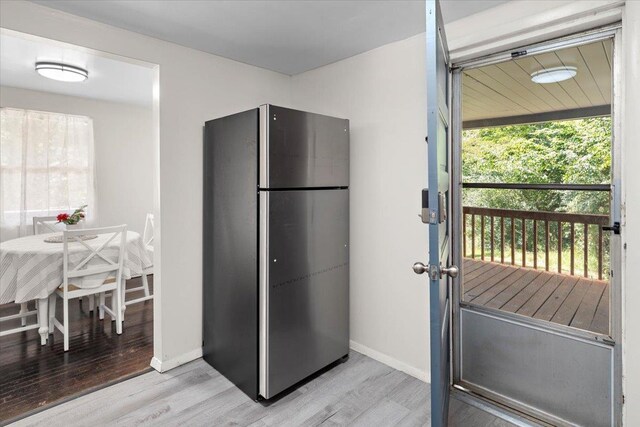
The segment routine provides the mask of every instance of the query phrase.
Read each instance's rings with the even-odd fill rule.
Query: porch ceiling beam
[[[527,124],[544,122],[576,119],[603,116],[607,116],[611,114],[611,105],[602,105],[589,107],[546,112],[522,115],[463,121],[463,129],[470,129],[501,126],[523,124]]]

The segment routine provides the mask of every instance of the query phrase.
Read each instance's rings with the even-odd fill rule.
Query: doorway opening
[[[462,147],[463,253],[465,270],[462,302],[478,305],[609,336],[610,267],[609,234],[612,169],[611,74],[612,40],[606,39],[592,43],[463,71],[463,118]],[[536,72],[564,69],[568,74],[550,78],[549,83],[535,83]]]
[[[158,73],[156,65],[2,28],[0,35],[0,113],[2,130],[0,152],[0,260],[3,267],[0,276],[0,424],[9,423],[69,399],[149,370],[154,351],[154,318],[157,314],[154,252],[154,235],[159,229],[159,221],[153,221],[157,206],[158,133],[157,98],[154,94]],[[83,72],[83,81],[59,74],[47,79],[36,70],[43,63],[53,68],[63,63]],[[122,331],[118,327],[117,306],[122,310]],[[62,231],[68,231],[67,243]],[[119,290],[124,297],[116,299]]]
[[[619,221],[614,112],[615,30],[604,30],[596,37],[574,36],[510,53],[510,57],[465,64],[454,72],[453,94],[459,93],[461,99],[454,101],[454,124],[457,114],[462,129],[454,138],[454,164],[458,164],[459,183],[454,189],[455,229],[459,236],[456,260],[463,273],[454,285],[454,385],[529,416],[556,425],[612,425],[619,415],[619,291],[618,227]]]

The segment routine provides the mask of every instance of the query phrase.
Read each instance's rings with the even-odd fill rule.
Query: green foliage
[[[463,132],[463,178],[465,182],[523,183],[560,183],[593,184],[609,183],[611,174],[611,117],[601,117],[567,121],[467,130]],[[466,189],[463,195],[464,205],[514,209],[595,213],[605,214],[609,212],[608,194],[601,192],[565,191],[507,190]]]

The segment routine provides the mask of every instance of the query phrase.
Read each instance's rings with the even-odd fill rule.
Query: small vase
[[[73,230],[78,230],[82,228],[80,223],[75,223],[77,224],[67,224],[66,226],[66,230],[70,231]]]

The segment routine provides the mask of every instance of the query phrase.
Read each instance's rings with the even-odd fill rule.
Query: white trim
[[[556,7],[542,9],[545,4],[511,2],[459,20],[447,25],[447,32],[454,37],[449,37],[450,57],[454,63],[522,46],[553,39],[616,22],[621,19],[624,0],[599,0],[596,1],[573,2]],[[502,22],[498,25],[487,26],[485,22]]]
[[[163,373],[182,365],[197,359],[201,358],[203,356],[203,352],[202,348],[198,348],[191,351],[178,356],[168,360],[162,361],[155,356],[151,359],[150,366],[160,373]]]
[[[430,381],[430,376],[428,371],[424,371],[396,359],[390,356],[351,340],[350,341],[350,348],[355,351],[369,357],[390,367],[405,373],[427,383]]]

